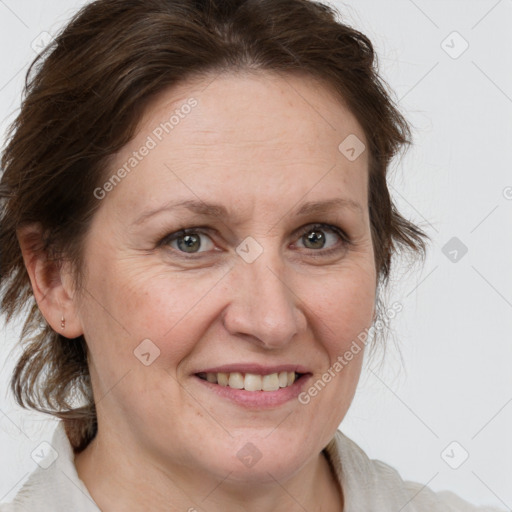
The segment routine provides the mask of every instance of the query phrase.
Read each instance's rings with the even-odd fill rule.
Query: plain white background
[[[394,163],[391,191],[401,213],[422,226],[433,239],[425,265],[401,277],[398,273],[388,301],[400,301],[404,309],[391,323],[403,360],[390,342],[383,368],[371,367],[364,372],[355,400],[341,428],[372,456],[396,467],[404,478],[421,482],[436,490],[451,489],[473,503],[512,508],[512,341],[512,31],[512,0],[388,1],[360,0],[336,4],[346,21],[368,34],[378,52],[382,74],[394,91],[395,98],[414,129],[414,145],[403,159]],[[74,0],[0,0],[0,125],[2,139],[19,106],[24,73],[35,54],[32,45],[42,32],[54,33],[85,2]],[[18,327],[0,325],[0,502],[10,500],[36,465],[30,454],[43,440],[50,440],[55,421],[19,409],[8,392],[8,382],[16,356],[11,353],[18,336]]]

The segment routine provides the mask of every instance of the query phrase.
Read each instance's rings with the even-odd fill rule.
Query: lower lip
[[[298,397],[304,387],[312,374],[304,374],[290,386],[274,391],[249,391],[242,389],[237,389],[212,383],[202,379],[197,376],[193,377],[212,392],[235,403],[240,406],[253,409],[255,408],[268,409],[278,407]]]

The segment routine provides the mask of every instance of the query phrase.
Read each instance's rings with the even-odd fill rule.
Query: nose
[[[223,313],[223,320],[225,328],[234,336],[243,337],[268,349],[277,349],[285,346],[305,327],[305,319],[299,306],[300,300],[294,291],[291,283],[286,280],[286,274],[284,265],[272,258],[266,256],[265,251],[256,261],[249,263],[242,261],[238,261],[231,273],[230,288],[230,301]]]

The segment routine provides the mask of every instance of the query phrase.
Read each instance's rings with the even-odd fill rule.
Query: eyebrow
[[[186,209],[198,215],[213,217],[217,217],[224,219],[229,217],[228,210],[222,205],[215,203],[209,203],[199,200],[183,200],[183,201],[167,203],[161,207],[142,213],[134,222],[134,224],[140,224],[152,217],[162,212],[171,211],[178,209]],[[348,209],[363,215],[363,207],[357,202],[351,199],[338,197],[322,201],[312,201],[304,203],[295,211],[294,216],[305,216],[315,214],[323,214],[333,210]]]

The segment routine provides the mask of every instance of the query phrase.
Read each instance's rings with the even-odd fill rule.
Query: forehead
[[[167,135],[177,136],[182,132],[197,144],[214,142],[247,144],[254,148],[264,141],[269,147],[272,141],[277,148],[285,142],[297,147],[300,143],[302,151],[318,146],[317,154],[338,139],[350,134],[357,134],[362,141],[365,135],[357,120],[341,97],[328,85],[310,76],[295,74],[270,73],[262,70],[256,71],[214,75],[198,76],[173,88],[162,91],[149,103],[140,123],[140,133],[149,133],[151,129],[171,119],[174,112],[180,118],[172,121],[173,127]],[[188,109],[185,105],[193,99],[197,101],[197,108]],[[190,121],[182,123],[186,118]]]
[[[174,198],[181,200],[204,198],[252,203],[257,200],[280,201],[314,200],[327,194],[354,197],[366,208],[368,152],[362,149],[366,144],[365,135],[357,120],[343,102],[328,88],[310,77],[259,73],[212,75],[189,81],[162,92],[147,106],[134,139],[115,156],[110,166],[111,173],[124,165],[129,170],[129,174],[111,195],[130,204],[132,210],[159,205]],[[347,144],[357,151],[357,159],[346,153]],[[133,169],[126,164],[135,158]]]

